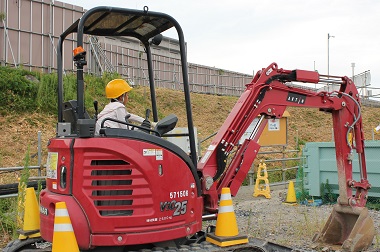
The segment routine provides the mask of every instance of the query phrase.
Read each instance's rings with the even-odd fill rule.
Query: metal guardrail
[[[283,146],[279,146],[283,149],[280,151],[276,150],[270,151],[266,151],[258,152],[258,155],[265,155],[282,154],[282,158],[267,159],[262,161],[264,163],[277,163],[275,162],[281,163],[280,168],[267,169],[268,174],[281,171],[282,173],[282,180],[280,181],[272,182],[268,184],[271,186],[280,185],[284,185],[288,184],[290,180],[292,180],[296,179],[296,177],[294,178],[286,179],[286,172],[290,170],[296,170],[300,167],[298,166],[291,166],[287,167],[287,162],[290,161],[297,161],[302,162],[300,161],[304,158],[300,156],[299,155],[300,151],[298,150],[286,150],[286,145],[281,145]],[[248,174],[249,182],[250,186],[254,185],[254,171],[251,169]],[[297,157],[287,157],[285,156],[290,153],[298,153]]]
[[[14,183],[12,184],[0,185],[0,199],[2,198],[6,198],[18,196],[19,184],[20,183]],[[32,187],[37,191],[39,187],[44,188],[46,187],[46,183],[45,179],[44,181],[38,180],[40,181],[31,181],[27,182],[27,186],[25,187]]]
[[[380,107],[380,101],[369,99],[362,99],[362,101],[361,99],[362,105],[370,107]]]
[[[42,135],[41,131],[38,131],[37,136],[38,140],[37,147],[37,165],[24,166],[10,167],[0,167],[0,174],[2,173],[9,172],[13,172],[25,169],[25,168],[32,169],[37,169],[38,171],[37,173],[38,175],[34,177],[29,177],[28,185],[32,183],[34,187],[34,183],[39,180],[44,180],[45,178],[42,174],[42,169],[46,167],[42,163],[42,154],[41,135]],[[17,196],[17,193],[15,193],[16,188],[15,188],[18,183],[17,183],[6,185],[9,187],[0,186],[0,198],[4,198],[13,197]],[[9,189],[9,193],[5,193],[8,191]]]

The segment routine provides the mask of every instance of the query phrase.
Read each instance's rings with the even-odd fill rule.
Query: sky
[[[380,34],[379,30],[380,18],[380,0],[288,0],[284,1],[274,0],[218,0],[193,0],[189,1],[177,0],[73,0],[60,0],[64,2],[80,6],[86,9],[103,5],[142,10],[144,6],[148,6],[150,11],[163,12],[170,15],[176,19],[182,27],[187,44],[188,62],[249,74],[253,74],[275,61],[280,68],[289,69],[317,70],[320,74],[327,74],[341,76],[351,76],[370,70],[371,76],[371,87],[375,93],[380,92]],[[163,35],[177,39],[175,31],[168,31]],[[354,62],[356,67],[351,68]]]

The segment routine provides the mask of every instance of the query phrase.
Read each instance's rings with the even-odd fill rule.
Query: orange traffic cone
[[[71,222],[65,202],[57,202],[56,205],[54,224],[54,228],[52,248],[52,252],[79,252],[79,248],[77,242],[73,229]]]
[[[236,217],[234,212],[233,205],[229,188],[222,188],[222,191],[219,206],[218,216],[217,218],[215,232],[207,234],[206,241],[212,243],[221,247],[225,247],[228,246],[248,243],[248,239],[246,235],[239,235],[238,228],[236,220]]]
[[[293,205],[297,205],[296,195],[294,187],[294,183],[293,181],[289,181],[289,183],[287,195],[286,202],[285,200],[284,204]]]
[[[24,209],[23,226],[22,230],[18,230],[20,240],[24,240],[28,238],[33,238],[40,237],[40,221],[39,208],[34,188],[32,187],[26,189],[25,192]]]

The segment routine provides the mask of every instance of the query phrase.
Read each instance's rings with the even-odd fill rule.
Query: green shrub
[[[29,146],[26,154],[25,155],[24,164],[24,168],[20,174],[18,198],[10,198],[0,199],[0,226],[2,229],[3,236],[8,236],[10,240],[12,238],[16,238],[17,234],[17,229],[22,229],[23,219],[24,214],[25,192],[30,175],[29,164],[30,166],[30,148]]]
[[[8,111],[25,112],[34,111],[36,108],[36,96],[38,88],[38,83],[40,77],[38,73],[26,71],[26,70],[10,68],[11,67],[0,67],[0,109],[1,115]]]
[[[324,204],[329,204],[334,203],[337,201],[338,195],[334,194],[328,179],[326,179],[326,183],[321,183],[320,192],[321,197]]]
[[[37,98],[37,104],[40,111],[49,112],[56,112],[57,110],[57,87],[58,79],[56,74],[44,74],[41,79],[41,82],[38,89]]]
[[[43,75],[38,91],[37,99],[38,107],[40,111],[51,112],[56,113],[58,105],[58,79],[57,74],[47,74]],[[85,106],[91,113],[94,111],[93,106],[93,101],[98,99],[100,97],[105,99],[105,86],[110,80],[121,77],[117,74],[106,73],[101,77],[90,75],[84,75],[85,95]],[[77,78],[76,74],[69,73],[63,77],[63,101],[73,100],[77,100]]]
[[[15,219],[16,214],[15,212],[17,208],[17,198],[2,198],[4,199],[0,199],[0,223],[2,231],[2,235],[5,236],[7,235],[11,239],[16,233],[17,228],[16,223],[16,217]]]
[[[0,114],[5,114],[11,112],[31,112],[37,109],[42,112],[52,113],[56,114],[58,106],[58,78],[56,73],[46,74],[42,74],[21,69],[6,67],[0,67]],[[94,112],[93,105],[94,100],[100,99],[106,102],[105,93],[105,85],[111,80],[117,78],[121,78],[118,73],[104,73],[101,77],[87,74],[84,76],[85,92],[85,107],[92,113]],[[63,78],[63,101],[73,100],[77,100],[77,77],[75,73],[67,73]]]
[[[380,211],[380,199],[375,197],[368,197],[366,206],[370,209],[377,210],[375,211]]]

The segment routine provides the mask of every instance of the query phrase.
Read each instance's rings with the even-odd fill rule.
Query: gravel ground
[[[332,210],[332,205],[324,205],[316,207],[301,205],[294,206],[286,205],[282,203],[286,198],[287,192],[286,188],[271,190],[271,199],[267,199],[263,196],[253,197],[253,186],[243,186],[233,199],[235,212],[240,234],[246,234],[250,237],[265,239],[271,242],[297,249],[301,249],[305,251],[336,251],[337,248],[319,247],[312,243],[312,239],[317,232],[323,227]],[[374,221],[375,227],[377,233],[370,248],[365,251],[380,251],[380,212],[370,210],[370,215]]]

